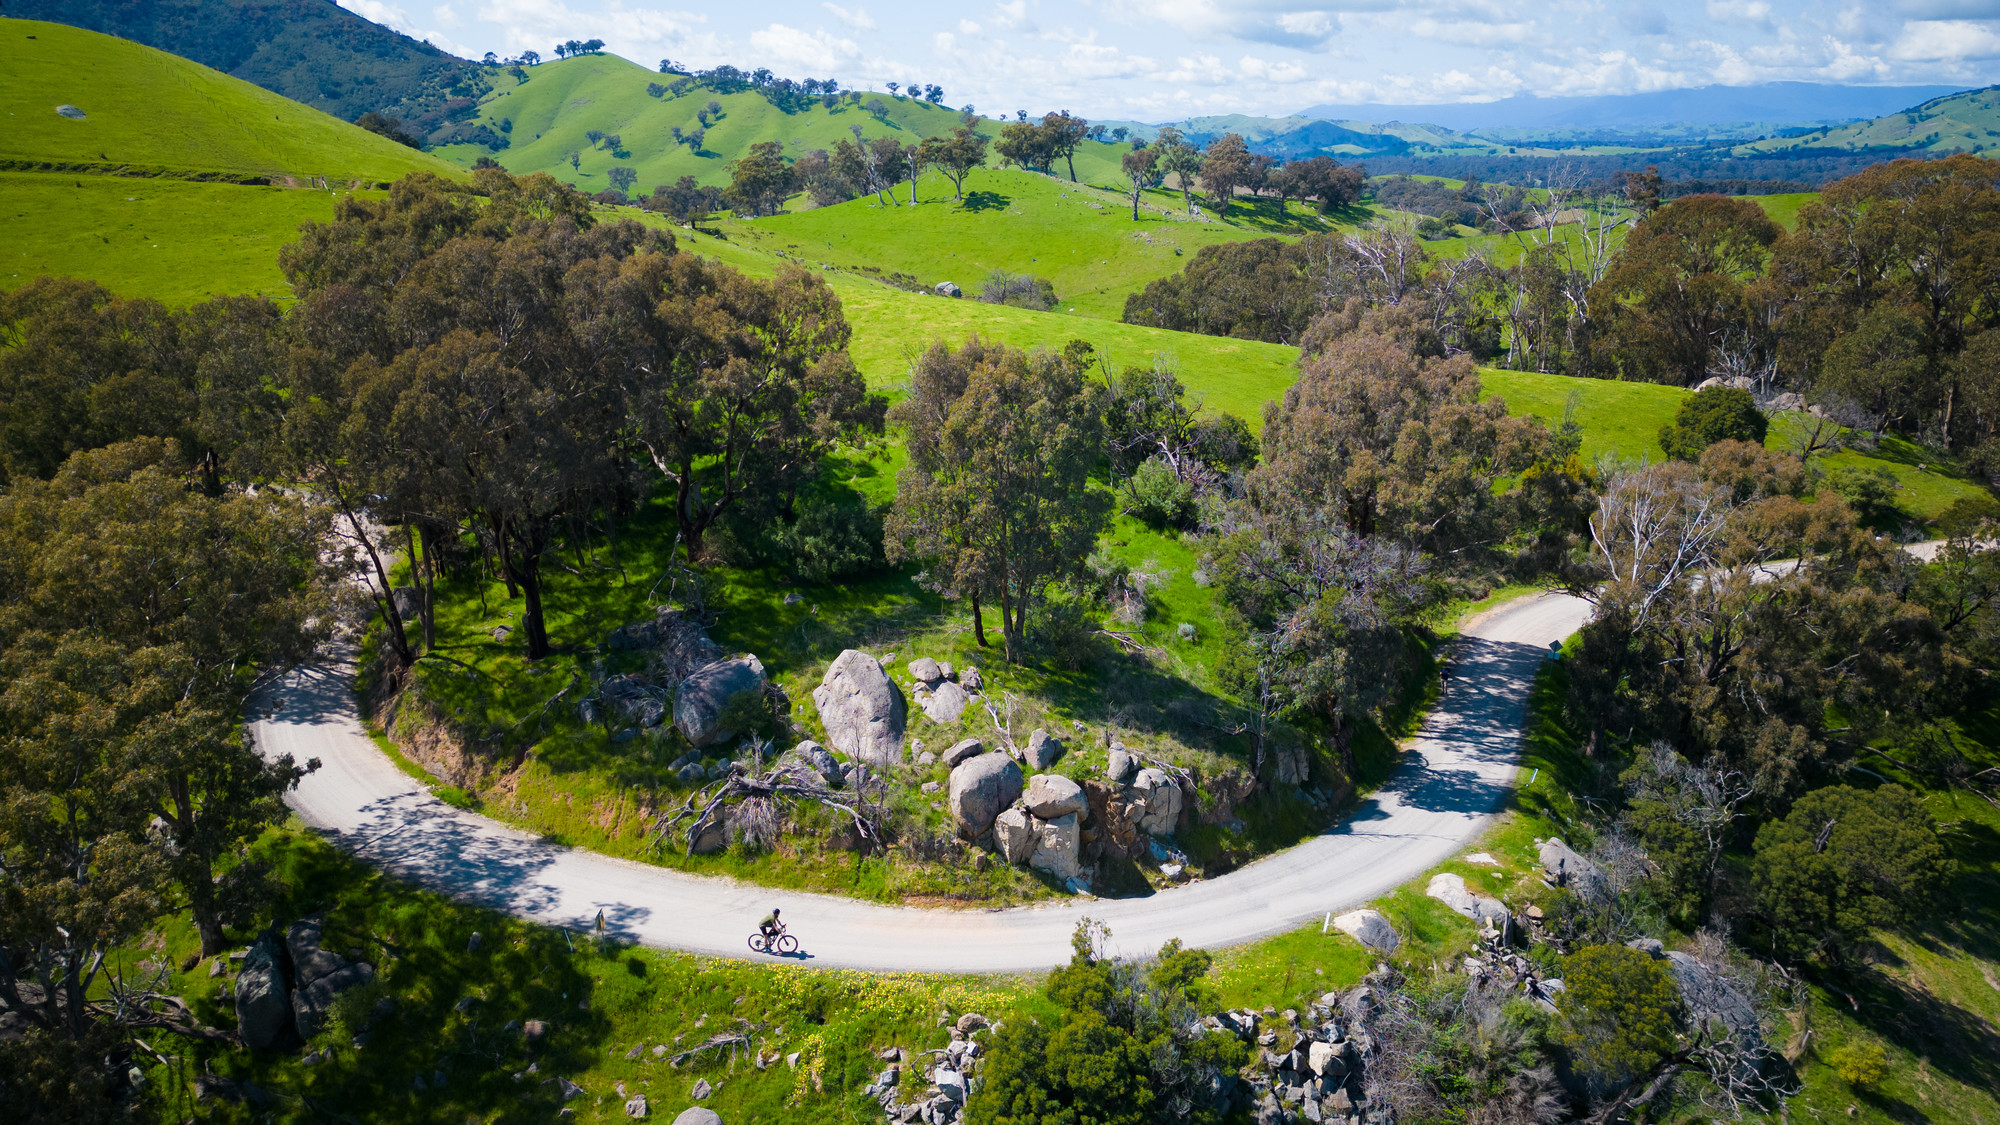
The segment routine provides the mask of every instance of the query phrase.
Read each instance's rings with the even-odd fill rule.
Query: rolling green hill
[[[959,124],[960,111],[886,93],[865,93],[860,106],[847,102],[830,109],[819,106],[787,115],[754,90],[722,94],[698,86],[680,95],[650,96],[647,87],[672,81],[649,69],[614,55],[586,55],[527,68],[525,84],[503,71],[491,75],[494,89],[481,103],[476,121],[509,138],[510,146],[495,153],[479,145],[442,146],[435,153],[467,166],[489,154],[515,174],[545,171],[594,194],[610,186],[607,174],[612,167],[625,166],[637,172],[637,194],[690,175],[702,184],[727,184],[730,163],[760,141],[778,141],[791,158],[851,137],[850,128],[860,124],[866,137],[892,135],[909,143],[948,132]],[[1108,185],[1118,180],[1121,146],[1088,141],[1075,159],[1079,179]],[[701,152],[674,141],[671,130],[697,130],[699,111],[711,100],[721,103],[721,115],[708,127]],[[590,130],[621,137],[627,156],[621,157],[586,138]],[[878,99],[886,109],[879,119],[863,107]],[[979,131],[997,136],[999,124],[984,119]],[[579,166],[569,164],[572,152],[579,156]]]
[[[1933,99],[1904,111],[1839,127],[1824,128],[1801,136],[1773,138],[1740,146],[1733,151],[1738,155],[1883,150],[1912,154],[1946,154],[1959,151],[1981,153],[2000,148],[2000,85]]]
[[[153,48],[63,24],[12,19],[0,20],[0,50],[8,60],[0,69],[0,160],[66,166],[138,166],[178,174],[218,172],[267,176],[272,178],[388,181],[415,170],[457,175],[457,168],[248,83]],[[58,106],[74,107],[82,117],[58,114]]]
[[[479,84],[480,66],[357,15],[328,0],[12,0],[6,9],[13,17],[56,21],[137,42],[186,58],[349,121],[371,110],[395,116],[420,135],[428,131],[429,119],[441,119],[455,93]]]

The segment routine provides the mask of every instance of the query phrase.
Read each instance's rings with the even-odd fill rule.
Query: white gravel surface
[[[553,844],[437,800],[380,752],[360,725],[352,689],[352,664],[342,659],[302,668],[277,682],[255,703],[254,737],[262,753],[322,762],[288,799],[303,821],[337,845],[406,879],[452,896],[544,924],[585,930],[602,910],[608,930],[648,945],[747,959],[746,937],[772,905],[779,906],[802,946],[798,961],[827,967],[948,972],[1043,970],[1067,959],[1072,926],[1084,915],[1109,923],[1113,952],[1143,956],[1175,936],[1194,947],[1224,946],[1271,935],[1382,895],[1451,855],[1480,831],[1511,789],[1532,679],[1550,644],[1574,633],[1588,618],[1589,604],[1568,594],[1544,593],[1509,602],[1465,624],[1447,689],[1394,777],[1333,830],[1223,876],[1145,897],[990,910],[951,910],[885,906],[825,895],[766,889],[725,878],[694,876]]]

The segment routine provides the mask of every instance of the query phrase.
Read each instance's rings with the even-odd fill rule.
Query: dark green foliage
[[[1295,343],[1319,308],[1309,271],[1314,239],[1292,242],[1271,238],[1204,246],[1182,271],[1148,283],[1144,290],[1127,297],[1123,318],[1126,323],[1278,343]]]
[[[800,580],[817,585],[840,579],[863,575],[886,566],[881,515],[860,498],[838,501],[813,498],[801,502],[796,520],[778,524],[772,534],[776,556]]]
[[[358,127],[411,148],[422,148],[422,142],[416,137],[403,130],[401,120],[371,110],[357,119],[355,123]]]
[[[1899,483],[1893,473],[1879,466],[1839,466],[1828,472],[1825,485],[1846,500],[1863,523],[1876,524],[1897,514],[1896,491]]]
[[[1098,606],[1089,594],[1066,584],[1052,587],[1031,611],[1028,629],[1028,640],[1036,654],[1053,666],[1073,671],[1080,669],[1100,651],[1097,618]]]
[[[1762,444],[1769,424],[1749,391],[1730,387],[1712,387],[1695,394],[1682,403],[1673,422],[1661,428],[1658,441],[1669,456],[1688,461],[1698,460],[1702,451],[1715,442],[1729,440]]]
[[[113,1029],[94,1030],[79,1041],[32,1029],[19,1039],[0,1040],[0,1101],[12,1125],[104,1125],[131,1120],[129,1089],[104,1061],[131,1058],[129,1041]]]
[[[1204,1034],[1195,1020],[1214,1003],[1204,981],[1212,961],[1208,954],[1169,941],[1150,970],[1096,955],[1092,925],[1087,919],[1078,926],[1072,961],[1052,974],[1043,993],[1059,1010],[1047,1023],[1025,1019],[1008,1024],[993,1040],[982,1085],[966,1109],[970,1125],[1145,1125],[1156,1122],[1221,1123],[1226,1117],[1236,1069],[1246,1061],[1247,1050],[1234,1035]]]
[[[1765,823],[1756,836],[1752,880],[1772,954],[1796,960],[1822,951],[1838,955],[1876,927],[1896,925],[1921,915],[1949,878],[1954,868],[1930,815],[1916,795],[1895,784],[1868,791],[1840,785],[1818,790],[1801,797],[1784,820]]]
[[[17,18],[50,20],[118,36],[188,58],[348,121],[375,110],[400,117],[410,132],[422,136],[472,110],[476,98],[489,87],[478,65],[369,21],[323,0],[149,0],[145,4],[112,0],[12,0],[5,14]]]
[[[977,296],[979,301],[1045,312],[1055,307],[1057,298],[1053,285],[1048,279],[996,269],[989,274]]]

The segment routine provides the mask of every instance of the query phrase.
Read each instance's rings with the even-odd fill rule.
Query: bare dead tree
[[[651,846],[658,849],[670,834],[685,824],[687,854],[692,855],[697,842],[722,823],[725,815],[744,841],[760,846],[775,844],[787,809],[796,804],[817,803],[846,815],[863,838],[880,845],[883,839],[881,813],[868,807],[859,785],[847,790],[833,790],[810,765],[791,760],[759,774],[735,771],[691,795],[681,806],[662,811],[655,819]]]

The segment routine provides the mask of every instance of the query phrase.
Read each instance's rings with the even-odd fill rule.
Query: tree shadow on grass
[[[1856,999],[1859,1007],[1847,1014],[1882,1039],[1903,1045],[1952,1080],[1979,1089],[1993,1088],[1993,1060],[2000,1057],[2000,1033],[1988,1021],[1921,988],[1915,987],[1877,969],[1864,969],[1839,977],[1827,977]]]
[[[984,211],[1004,211],[1013,202],[1011,197],[989,190],[975,190],[966,193],[964,199],[960,201],[958,209],[977,212]]]

